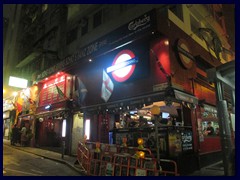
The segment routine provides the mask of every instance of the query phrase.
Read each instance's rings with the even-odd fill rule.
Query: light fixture
[[[165,40],[164,43],[164,45],[168,46],[169,45],[169,41],[167,40]]]
[[[62,123],[62,137],[66,137],[66,119],[64,119]]]
[[[145,158],[145,152],[141,151],[138,151],[139,158]]]
[[[138,149],[143,149],[144,147],[143,146],[143,142],[144,142],[142,138],[138,138],[137,140],[138,146],[139,144]]]
[[[41,117],[40,119],[39,117],[39,122],[43,122],[44,119]]]
[[[51,106],[50,104],[46,106],[45,107],[46,110],[50,110]]]

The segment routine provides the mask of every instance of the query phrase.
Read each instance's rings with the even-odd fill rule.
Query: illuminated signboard
[[[51,80],[46,81],[43,85],[43,87],[41,91],[40,99],[40,103],[39,101],[40,106],[45,106],[52,103],[57,102],[62,99],[58,92],[57,87],[64,93],[63,94],[67,93],[66,92],[66,76],[64,75],[61,76]],[[57,86],[56,88],[56,84]]]
[[[62,82],[65,82],[65,76],[61,76],[60,78],[55,78],[54,81],[50,81],[44,84],[43,89],[47,89],[45,88],[50,87],[56,84],[58,84]]]
[[[21,88],[27,88],[28,80],[16,77],[10,76],[9,81],[9,86],[11,86]]]
[[[136,65],[136,64],[138,61],[138,60],[135,56],[135,55],[132,51],[128,50],[121,50],[115,57],[112,66],[108,67],[107,69],[107,73],[113,72],[112,73],[112,75],[115,80],[119,82],[123,82],[129,79],[133,73],[135,69]]]

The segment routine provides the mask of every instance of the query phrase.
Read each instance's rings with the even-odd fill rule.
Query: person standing
[[[12,129],[11,145],[15,145],[16,144],[18,140],[18,136],[19,130],[17,126],[17,124],[14,124],[13,128]]]
[[[28,138],[27,140],[27,130],[25,126],[25,124],[23,124],[23,126],[21,130],[21,146],[26,146],[27,142]]]
[[[208,136],[209,135],[213,135],[214,133],[214,129],[211,124],[211,122],[206,123],[208,124],[208,126],[206,130]]]

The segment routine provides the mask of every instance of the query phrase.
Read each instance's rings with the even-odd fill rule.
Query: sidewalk
[[[224,172],[223,163],[224,162],[220,161],[218,162],[217,162],[208,166],[204,167],[199,170],[187,175],[188,176],[224,176]]]
[[[60,153],[55,152],[42,149],[39,148],[29,147],[14,146],[10,145],[10,141],[8,140],[3,139],[3,142],[4,144],[23,151],[34,154],[40,156],[44,158],[50,159],[67,165],[71,168],[77,171],[83,176],[85,176],[85,174],[78,164],[75,164],[77,159],[77,158],[72,156],[64,155],[64,157],[62,160],[62,154]],[[202,168],[199,170],[185,176],[224,176],[224,172],[222,164],[222,161],[220,161],[209,166]]]
[[[63,156],[63,158],[62,158],[62,154],[60,153],[55,152],[46,150],[40,148],[28,147],[22,147],[18,145],[14,146],[11,145],[9,140],[7,140],[3,139],[3,144],[6,145],[10,146],[10,147],[18,149],[35,155],[40,156],[44,158],[56,161],[60,163],[66,164],[67,165],[71,168],[75,170],[81,174],[83,176],[85,175],[83,170],[80,167],[78,163],[76,163],[77,158],[72,156],[66,155]]]

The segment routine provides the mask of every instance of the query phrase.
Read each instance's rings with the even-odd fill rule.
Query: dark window
[[[81,30],[81,34],[82,36],[86,34],[88,31],[88,19],[87,18],[83,18],[80,22]]]
[[[183,21],[183,14],[182,5],[174,5],[170,6],[169,10],[173,12],[177,17]]]
[[[98,11],[98,12],[94,14],[93,21],[93,28],[95,28],[102,24],[102,10]]]
[[[69,44],[75,40],[76,38],[77,40],[78,27],[76,27],[74,28],[67,33],[67,44]]]
[[[51,24],[56,22],[60,19],[59,18],[60,9],[55,9],[51,14],[50,18],[50,22]]]

